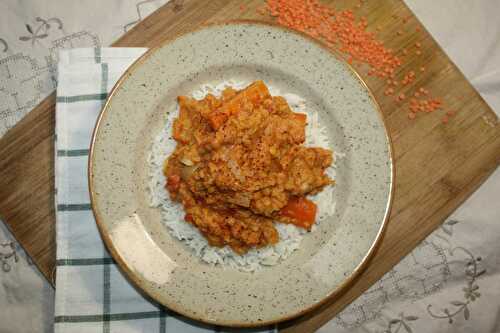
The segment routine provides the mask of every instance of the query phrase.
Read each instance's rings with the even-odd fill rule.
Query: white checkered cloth
[[[131,332],[169,332],[182,333],[215,332],[231,332],[235,330],[205,325],[182,317],[162,307],[145,297],[128,282],[107,252],[98,232],[90,206],[87,182],[87,160],[91,136],[96,120],[108,93],[120,76],[133,61],[145,52],[143,48],[105,48],[103,49],[77,49],[62,51],[59,56],[56,119],[56,173],[57,266],[55,316],[55,332],[73,333],[112,332],[122,333]],[[261,332],[275,332],[274,326],[262,329],[244,331]]]

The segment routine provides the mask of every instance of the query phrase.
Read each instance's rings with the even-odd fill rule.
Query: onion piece
[[[226,201],[246,208],[250,207],[251,201],[251,193],[243,192],[239,192],[227,198],[226,197]]]
[[[181,176],[182,180],[187,181],[196,170],[197,170],[198,166],[199,165],[193,165],[189,166],[185,166],[181,168]]]
[[[185,157],[184,157],[180,159],[180,162],[186,166],[193,166],[194,164],[194,162],[189,159]]]
[[[234,160],[230,158],[227,161],[228,166],[231,171],[234,175],[238,181],[243,182],[246,180],[245,176],[242,174],[239,166],[237,162]]]

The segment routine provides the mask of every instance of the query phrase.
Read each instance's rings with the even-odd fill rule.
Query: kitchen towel
[[[56,208],[57,240],[57,267],[55,313],[55,332],[61,333],[92,332],[149,332],[153,333],[172,332],[180,333],[225,332],[224,328],[207,325],[187,319],[164,308],[144,295],[128,282],[106,250],[96,226],[90,204],[87,182],[87,165],[91,135],[102,106],[115,83],[132,62],[147,50],[140,48],[98,48],[94,49],[76,49],[59,52],[56,116]],[[266,327],[262,329],[248,331],[263,332],[274,332],[274,327]]]

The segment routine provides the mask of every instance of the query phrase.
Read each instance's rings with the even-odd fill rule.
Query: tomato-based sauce
[[[213,247],[229,245],[237,253],[243,254],[250,249],[277,243],[280,237],[272,221],[290,223],[309,230],[314,223],[317,211],[316,205],[304,196],[316,193],[334,182],[324,172],[333,162],[332,152],[326,149],[304,146],[307,115],[293,112],[283,97],[271,96],[265,84],[259,80],[240,91],[227,87],[219,98],[209,94],[200,101],[183,95],[178,98],[180,113],[173,126],[173,136],[177,143],[176,149],[165,162],[163,171],[167,179],[166,186],[172,199],[182,203],[186,212],[185,221],[197,227]]]

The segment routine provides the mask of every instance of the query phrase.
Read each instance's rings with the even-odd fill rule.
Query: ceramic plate
[[[101,235],[114,258],[132,281],[154,299],[180,314],[206,322],[232,326],[254,326],[268,324],[291,318],[312,309],[345,288],[365,265],[380,238],[386,222],[392,195],[393,172],[390,143],[377,104],[364,84],[348,65],[318,43],[302,35],[279,27],[249,22],[238,22],[208,26],[169,41],[145,54],[127,71],[116,85],[101,114],[94,133],[89,164],[89,178],[92,206]],[[175,108],[176,96],[190,93],[204,84],[217,84],[230,80],[254,81],[259,79],[281,91],[298,95],[306,100],[306,106],[318,109],[320,123],[328,129],[328,135],[335,151],[342,153],[343,158],[337,160],[335,199],[336,213],[303,239],[298,250],[280,264],[249,273],[203,263],[181,242],[173,238],[160,220],[160,210],[149,207],[147,155],[153,140],[162,128],[168,111]]]

